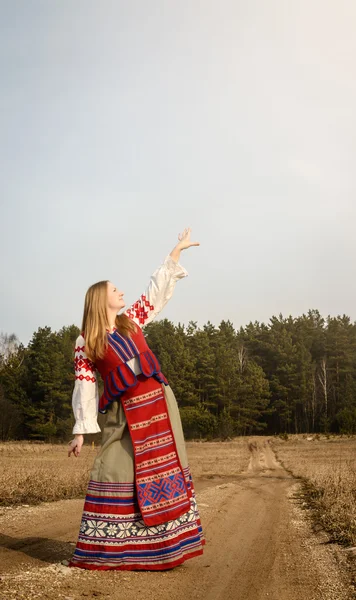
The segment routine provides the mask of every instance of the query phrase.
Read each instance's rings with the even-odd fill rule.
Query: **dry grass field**
[[[61,445],[21,442],[0,443],[0,505],[29,504],[36,504],[42,501],[50,501],[73,498],[84,496],[92,467],[98,448],[88,445],[83,446],[80,457],[67,457],[67,448],[65,444]],[[248,448],[247,439],[237,438],[233,441],[224,443],[214,442],[187,442],[187,449],[194,478],[221,476],[233,476],[239,473],[247,466],[250,454]]]
[[[313,508],[315,520],[329,533],[334,541],[356,546],[356,436],[293,435],[286,440],[274,437],[272,446],[278,459],[286,469],[294,475],[304,479],[304,490],[306,503]]]
[[[301,436],[289,436],[287,440],[277,437],[272,438],[272,446],[278,459],[287,470],[297,477],[303,478],[304,482],[303,488],[307,504],[313,508],[316,520],[330,533],[335,541],[356,545],[356,437],[328,436]],[[67,446],[24,442],[0,443],[0,505],[38,504],[39,502],[84,497],[91,469],[98,448],[90,445],[84,445],[79,458],[67,457]],[[247,438],[236,438],[229,442],[187,442],[187,450],[194,479],[224,477],[234,477],[247,468],[250,456]]]
[[[293,436],[286,440],[264,436],[253,436],[225,442],[188,442],[187,446],[206,543],[203,555],[169,572],[102,571],[68,568],[68,563],[77,541],[84,498],[92,464],[99,448],[85,445],[79,458],[67,457],[67,446],[30,443],[0,443],[0,530],[0,598],[6,600],[80,600],[84,597],[136,600],[144,593],[148,600],[166,600],[168,588],[171,600],[190,598],[197,600],[230,600],[237,597],[246,600],[297,600],[301,597],[314,600],[355,600],[356,571],[353,551],[328,542],[332,538],[355,545],[355,439]],[[317,517],[332,534],[312,530],[313,515]],[[314,508],[313,512],[302,510],[311,503]]]
[[[67,456],[67,445],[61,445],[19,442],[0,443],[0,458],[1,462],[0,475],[0,505],[27,504],[36,504],[42,501],[52,501],[56,500],[74,498],[84,494],[87,486],[90,469],[97,450],[88,445],[83,447],[79,459]]]

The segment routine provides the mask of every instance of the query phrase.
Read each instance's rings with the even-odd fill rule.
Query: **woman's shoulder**
[[[80,333],[78,337],[76,338],[75,345],[75,349],[76,351],[80,348],[79,347],[84,351],[85,341],[83,334],[84,333]]]

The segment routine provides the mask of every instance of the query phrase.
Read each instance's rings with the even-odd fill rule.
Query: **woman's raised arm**
[[[178,263],[181,251],[192,246],[199,246],[199,242],[190,242],[190,235],[191,231],[188,227],[178,236],[179,242],[156,271],[152,275],[149,283],[146,289],[136,302],[126,309],[125,314],[141,327],[152,321],[155,317],[163,308],[172,296],[177,281],[182,278],[186,277],[188,273],[185,268]]]

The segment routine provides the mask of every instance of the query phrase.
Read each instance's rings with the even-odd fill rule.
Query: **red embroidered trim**
[[[76,376],[75,375],[75,379],[77,379],[81,381],[85,379],[85,380],[89,382],[90,381],[94,383],[96,382],[96,378],[94,377],[90,377],[89,375],[85,376],[81,374],[82,375]]]
[[[79,356],[75,356],[74,363],[76,372],[80,372],[81,370],[85,370],[86,372],[90,371],[95,374],[95,367],[94,363],[87,358],[83,358],[83,357],[84,356],[80,355]]]
[[[143,293],[140,298],[128,309],[127,309],[126,313],[129,318],[137,318],[140,324],[144,324],[148,318],[149,314],[154,310],[154,306],[150,304],[149,301]]]

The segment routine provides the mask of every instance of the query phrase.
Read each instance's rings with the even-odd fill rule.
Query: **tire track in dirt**
[[[300,506],[298,496],[300,482],[288,474],[276,458],[269,439],[265,437],[249,438],[250,461],[244,472],[233,478],[196,481],[197,498],[206,540],[204,555],[192,560],[173,570],[159,573],[150,572],[88,571],[66,568],[59,561],[70,558],[77,536],[84,500],[71,500],[6,511],[0,518],[2,534],[0,597],[9,600],[57,599],[76,600],[87,598],[102,598],[134,600],[144,593],[146,600],[180,600],[184,599],[225,600],[301,600],[348,600],[355,598],[343,570],[337,565],[343,556],[336,547],[327,546],[312,532],[305,513]]]

